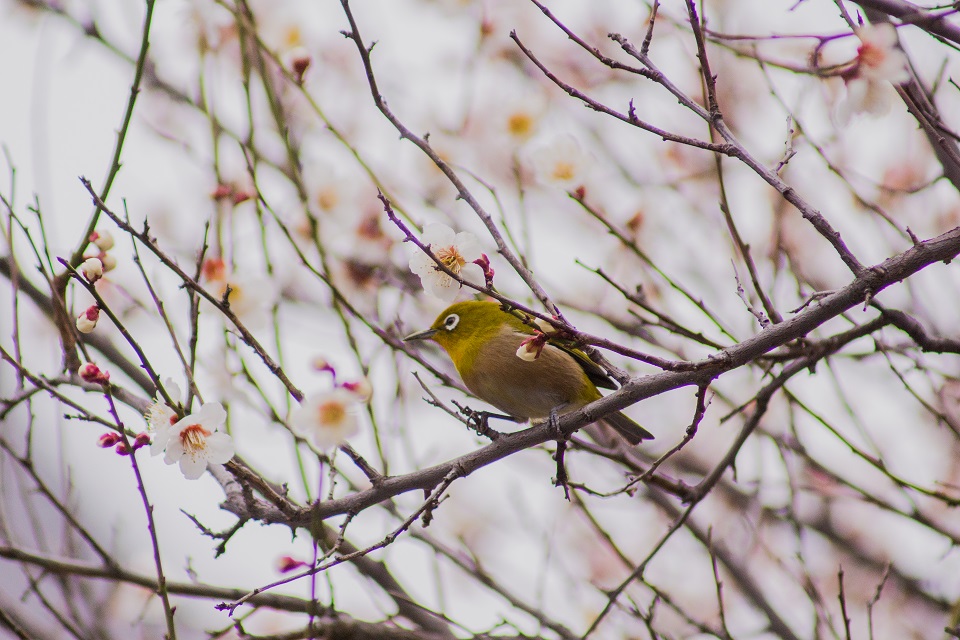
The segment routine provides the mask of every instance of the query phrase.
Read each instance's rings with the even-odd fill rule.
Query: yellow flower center
[[[871,68],[877,68],[881,66],[887,57],[887,52],[883,47],[879,47],[872,43],[864,41],[858,49],[858,56],[861,63]]]
[[[302,45],[303,43],[302,33],[298,25],[288,25],[283,32],[283,44],[285,48],[290,49]]]
[[[194,424],[188,426],[181,430],[180,435],[181,443],[186,453],[193,455],[205,449],[206,447],[206,437],[212,435],[212,433],[199,424]]]
[[[326,402],[321,403],[318,408],[318,422],[322,425],[336,425],[342,423],[346,416],[346,409],[342,402],[331,400]]]
[[[339,202],[339,196],[336,189],[330,186],[320,189],[316,198],[317,203],[321,210],[329,212],[335,208]]]
[[[552,177],[559,181],[571,181],[575,176],[575,170],[572,163],[564,161],[559,161],[554,165],[554,169],[552,173]]]
[[[246,296],[243,287],[239,284],[235,282],[225,282],[218,288],[221,300],[229,287],[229,294],[227,297],[227,303],[232,307],[237,307],[243,303]],[[234,312],[236,312],[236,308],[233,308]]]
[[[455,273],[459,273],[466,262],[464,258],[458,250],[456,246],[451,246],[434,249],[434,254],[442,264]]]
[[[534,119],[530,114],[523,112],[518,112],[510,115],[507,122],[508,132],[514,137],[523,139],[528,137],[532,134],[534,126]]]

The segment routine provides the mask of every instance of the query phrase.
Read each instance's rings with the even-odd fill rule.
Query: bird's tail
[[[653,435],[627,416],[619,412],[605,416],[602,421],[613,428],[632,445],[638,445],[642,440],[649,439],[654,439]]]

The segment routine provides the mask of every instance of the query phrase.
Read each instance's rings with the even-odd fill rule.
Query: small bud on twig
[[[120,437],[117,433],[113,432],[106,432],[100,436],[98,442],[98,446],[105,448],[113,447],[113,446],[121,441]]]
[[[104,270],[104,266],[100,259],[94,257],[86,259],[80,266],[78,269],[85,279],[92,284],[102,277]]]
[[[83,381],[96,384],[108,384],[110,376],[109,372],[102,370],[95,364],[91,362],[87,362],[79,368],[78,373]]]
[[[87,334],[92,332],[95,328],[99,318],[100,310],[97,305],[92,305],[77,317],[76,324],[77,329],[82,333]]]

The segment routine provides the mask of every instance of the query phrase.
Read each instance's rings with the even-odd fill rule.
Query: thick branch
[[[687,364],[686,370],[664,372],[634,378],[617,391],[578,410],[564,415],[560,420],[560,429],[569,434],[615,411],[619,411],[644,399],[686,386],[702,386],[726,372],[748,364],[769,351],[803,337],[824,323],[867,301],[889,286],[906,279],[930,264],[941,261],[948,262],[960,254],[960,227],[920,244],[876,266],[864,269],[848,286],[825,297],[796,316],[776,325],[772,325],[754,336],[707,359]],[[465,477],[478,469],[526,449],[554,439],[556,434],[546,422],[517,433],[504,435],[485,447],[454,460],[402,476],[388,477],[372,488],[339,499],[321,502],[297,515],[291,524],[306,526],[315,518],[321,519],[345,513],[356,513],[391,497],[413,490],[430,490],[457,466]]]

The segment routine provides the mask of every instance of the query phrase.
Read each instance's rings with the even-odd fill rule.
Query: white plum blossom
[[[584,184],[589,158],[575,137],[565,134],[543,142],[532,148],[527,157],[528,162],[538,182],[545,185],[553,185],[567,190],[576,189]]]
[[[269,310],[274,301],[277,288],[269,279],[261,276],[233,273],[227,279],[215,284],[214,289],[217,295],[221,299],[226,295],[230,310],[245,324],[257,327],[265,325],[269,318]]]
[[[476,237],[468,232],[455,233],[451,228],[443,224],[432,223],[425,226],[421,241],[430,248],[431,253],[451,271],[466,281],[481,286],[485,284],[484,269],[474,262],[482,257],[481,247]],[[409,261],[410,270],[420,277],[424,289],[430,294],[446,302],[452,301],[457,295],[461,287],[460,283],[439,269],[435,261],[422,251],[418,250]]]
[[[340,387],[332,390],[311,395],[304,400],[301,405],[293,410],[289,420],[291,429],[299,435],[313,442],[316,447],[322,450],[331,449],[341,444],[359,432],[359,423],[357,419],[356,410],[362,398],[354,392]]]
[[[516,356],[522,360],[532,362],[538,359],[544,347],[547,343],[547,336],[542,333],[538,333],[522,341],[516,352]]]
[[[178,415],[166,402],[158,391],[154,400],[147,408],[144,414],[148,429],[153,435],[153,440],[151,446],[151,455],[157,455],[163,451],[169,438],[169,432],[172,426],[178,422]],[[165,378],[163,385],[168,395],[173,400],[178,402],[181,397],[181,392],[177,384],[170,378]]]
[[[860,74],[878,79],[882,79],[894,83],[903,83],[910,77],[907,71],[907,59],[904,53],[897,48],[898,40],[895,27],[889,23],[863,26],[856,32],[862,43],[858,49],[858,62]]]
[[[198,479],[203,473],[208,463],[224,464],[233,457],[235,450],[232,436],[216,430],[226,422],[226,412],[220,403],[205,403],[197,413],[188,415],[171,426],[167,431],[164,438],[158,433],[151,448],[151,453],[156,455],[161,449],[165,450],[164,462],[169,465],[179,462],[180,469],[186,479]]]
[[[502,152],[515,150],[529,142],[539,130],[548,106],[541,86],[527,82],[527,78],[518,76],[511,72],[495,74],[488,80],[493,84],[480,91],[476,108],[478,113],[483,113],[484,117],[477,120],[477,124],[484,128],[477,133],[485,136],[491,145],[498,150],[494,156],[501,168],[512,172],[515,168],[511,162],[503,162]]]
[[[223,300],[224,296],[231,312],[237,317],[240,322],[250,327],[261,327],[269,321],[269,312],[278,294],[278,285],[267,277],[246,273],[232,272],[220,258],[212,258],[205,261],[203,267],[203,278],[208,283],[211,293],[219,300]]]
[[[525,361],[531,362],[536,360],[539,355],[539,351],[535,348],[537,347],[531,343],[523,343],[518,349],[516,353],[517,357]]]
[[[888,22],[875,25],[867,25],[857,29],[857,35],[861,41],[855,61],[849,72],[845,74],[847,96],[838,106],[837,117],[841,123],[848,123],[853,114],[862,113],[875,116],[884,115],[891,107],[895,94],[891,85],[906,82],[909,78],[906,55],[897,46],[897,36],[895,27]]]
[[[104,270],[103,263],[96,257],[85,259],[78,269],[85,279],[91,283],[94,283],[102,277]]]

